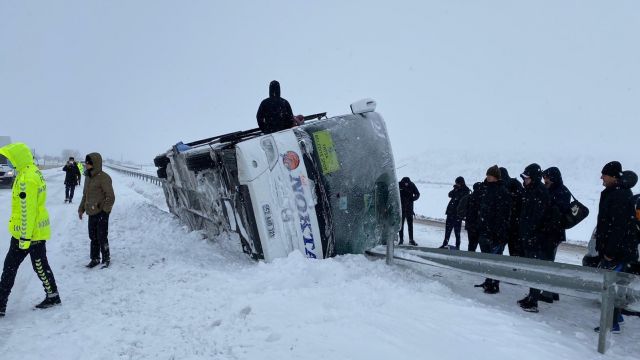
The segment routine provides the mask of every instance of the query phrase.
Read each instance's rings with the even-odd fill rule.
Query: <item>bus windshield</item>
[[[395,239],[400,223],[399,195],[392,153],[384,122],[377,113],[369,113],[365,115],[351,115],[313,122],[300,126],[296,132],[305,153],[305,162],[314,162],[306,168],[315,169],[316,174],[308,176],[320,179],[323,199],[319,199],[318,203],[325,201],[331,214],[331,226],[337,254],[360,253],[390,239]]]

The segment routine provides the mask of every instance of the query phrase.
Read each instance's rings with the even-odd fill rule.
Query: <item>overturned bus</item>
[[[400,227],[400,200],[392,152],[384,120],[375,110],[375,101],[367,99],[351,105],[352,114],[327,118],[325,113],[308,116],[302,125],[266,135],[258,129],[217,136],[185,144],[179,143],[153,160],[159,177],[164,179],[163,188],[169,209],[193,230],[203,230],[211,239],[225,232],[238,234],[243,251],[255,259],[273,260],[297,250],[309,258],[325,258],[348,253],[360,253],[381,243],[395,240]]]

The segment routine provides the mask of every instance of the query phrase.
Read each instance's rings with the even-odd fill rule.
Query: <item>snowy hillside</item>
[[[56,169],[46,171],[53,237],[47,244],[50,263],[55,274],[63,303],[60,307],[39,311],[31,309],[43,296],[42,288],[28,261],[22,265],[8,304],[7,317],[0,319],[0,360],[35,359],[375,359],[543,359],[637,359],[639,348],[640,319],[628,317],[623,334],[613,336],[613,346],[604,358],[595,352],[597,335],[591,329],[599,322],[598,304],[565,296],[555,305],[542,304],[540,314],[523,313],[515,303],[527,290],[521,287],[505,284],[500,295],[488,296],[472,286],[482,278],[428,268],[414,269],[386,266],[383,261],[371,261],[358,254],[311,262],[297,253],[269,264],[250,261],[241,253],[236,239],[203,240],[199,233],[188,233],[174,217],[165,211],[161,190],[155,186],[111,171],[117,198],[110,224],[112,268],[87,270],[84,266],[88,261],[87,219],[77,219],[77,204],[64,204],[63,172]],[[421,244],[441,235],[441,230],[418,226],[415,239]],[[9,217],[9,189],[0,191],[0,220]],[[0,253],[4,254],[10,244],[7,233],[0,243]],[[445,181],[449,176],[441,171],[436,181]]]
[[[547,152],[512,150],[498,153],[494,153],[480,149],[477,153],[458,150],[433,150],[408,158],[396,159],[397,175],[399,179],[407,175],[416,183],[422,196],[415,204],[415,212],[420,215],[436,218],[445,218],[445,210],[449,199],[447,195],[457,176],[463,176],[470,189],[475,182],[484,180],[487,168],[495,164],[507,168],[511,177],[520,179],[519,175],[528,164],[535,162],[545,169],[554,165],[561,170],[565,184],[574,195],[591,210],[589,217],[567,233],[570,242],[587,243],[596,224],[600,193],[603,189],[600,174],[603,165],[612,160],[620,160],[625,170],[632,170],[640,174],[640,161],[629,154],[625,157],[593,153],[588,154],[560,151],[556,154]],[[636,194],[640,188],[636,186],[633,190]]]

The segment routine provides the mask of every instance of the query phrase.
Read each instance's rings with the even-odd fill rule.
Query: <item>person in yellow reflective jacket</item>
[[[83,166],[81,161],[76,162],[78,169],[80,173],[80,175],[78,177],[78,186],[82,185],[81,184],[81,179],[83,174],[84,176],[84,166]]]
[[[33,161],[33,157],[28,147],[22,143],[13,143],[0,148],[0,153],[10,160],[18,172],[12,188],[12,210],[9,222],[9,231],[12,237],[9,249],[4,262],[3,271],[0,280],[0,317],[5,315],[7,300],[13,286],[19,266],[26,257],[30,255],[33,268],[43,285],[46,295],[45,299],[35,307],[44,309],[61,303],[53,273],[48,263],[46,252],[46,242],[50,237],[49,215],[46,206],[46,183],[42,174]]]

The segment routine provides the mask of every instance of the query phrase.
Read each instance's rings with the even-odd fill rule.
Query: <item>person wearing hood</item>
[[[508,224],[510,212],[510,197],[501,181],[501,174],[497,165],[494,165],[487,170],[486,177],[478,197],[478,209],[477,228],[481,253],[498,254],[502,254],[506,245]],[[484,283],[475,287],[482,287],[487,294],[495,294],[499,292],[499,281],[493,279],[487,278]]]
[[[462,219],[457,216],[458,214],[457,210],[461,199],[470,194],[470,190],[467,186],[463,177],[459,176],[455,180],[453,188],[448,195],[450,199],[445,212],[446,216],[445,235],[443,243],[440,248],[444,248],[448,246],[449,238],[453,229],[456,240],[456,249],[460,249],[460,235]]]
[[[102,267],[105,268],[110,265],[110,251],[108,241],[108,227],[109,217],[115,201],[115,196],[110,176],[102,170],[102,156],[98,153],[91,153],[86,156],[85,163],[86,168],[85,175],[85,183],[83,191],[83,196],[78,209],[78,214],[81,221],[84,213],[89,216],[88,227],[90,241],[90,255],[91,261],[85,266],[92,268],[100,264],[102,255]]]
[[[557,250],[560,243],[566,241],[566,233],[561,220],[561,216],[570,212],[571,193],[564,184],[560,170],[556,167],[551,167],[543,171],[543,177],[544,185],[548,190],[550,198],[550,205],[552,209],[556,208],[556,211],[551,211],[550,214],[557,213],[559,217],[547,219],[547,225],[544,229],[544,237],[549,241],[550,245],[547,249],[550,253],[546,255],[550,261],[555,261]],[[559,294],[543,291],[538,299],[548,303],[559,300]]]
[[[636,232],[633,214],[634,209],[631,200],[633,196],[631,189],[637,182],[637,175],[630,171],[622,172],[622,165],[617,161],[613,161],[606,164],[601,171],[601,178],[605,189],[601,192],[596,229],[596,247],[601,260],[598,267],[618,272],[623,271],[627,264],[638,259],[638,252],[636,240]],[[612,332],[620,333],[620,324],[623,320],[619,307],[614,309]],[[601,329],[597,326],[594,330],[597,332]]]
[[[543,232],[547,214],[550,206],[550,197],[547,189],[542,182],[542,172],[541,167],[537,164],[533,163],[526,167],[524,171],[521,175],[524,185],[520,217],[519,230],[520,241],[524,252],[524,257],[545,260],[551,260],[549,249],[553,246]],[[524,298],[518,301],[522,309],[528,312],[538,312],[538,302],[541,290],[537,289],[531,288],[528,295]]]
[[[258,125],[261,131],[266,134],[288,129],[294,126],[294,118],[291,106],[288,101],[280,96],[280,85],[278,81],[272,80],[269,86],[269,97],[263,100],[259,106],[256,117]]]
[[[507,232],[507,244],[510,256],[523,256],[523,251],[519,239],[519,218],[521,206],[523,187],[521,183],[516,178],[511,178],[506,168],[500,167],[502,181],[510,195],[511,203],[511,207],[508,231]]]
[[[473,186],[473,192],[469,195],[462,199],[458,207],[458,215],[465,220],[465,228],[467,232],[468,244],[467,251],[474,252],[476,251],[479,244],[478,226],[479,216],[479,201],[484,185],[482,182],[476,182]]]
[[[405,219],[406,219],[409,236],[409,244],[417,247],[417,243],[413,240],[413,227],[414,205],[414,201],[418,200],[420,194],[415,184],[411,181],[409,177],[404,177],[399,183],[400,198],[401,198],[402,217],[401,228],[399,234],[399,245],[403,244],[403,232]]]
[[[51,236],[49,215],[46,206],[46,183],[42,174],[33,161],[33,157],[29,148],[24,143],[13,143],[0,148],[0,154],[6,157],[16,167],[17,175],[13,185],[11,199],[12,208],[9,223],[9,231],[11,235],[10,247],[6,256],[0,282],[0,317],[5,315],[8,298],[13,287],[18,269],[23,260],[29,255],[35,272],[42,283],[45,291],[45,298],[36,308],[44,309],[61,303],[55,279],[46,255],[46,242]]]
[[[75,188],[79,183],[80,176],[80,171],[75,161],[74,157],[70,157],[66,165],[61,169],[66,173],[64,182],[65,186],[65,203],[72,203],[73,195],[74,197]]]

